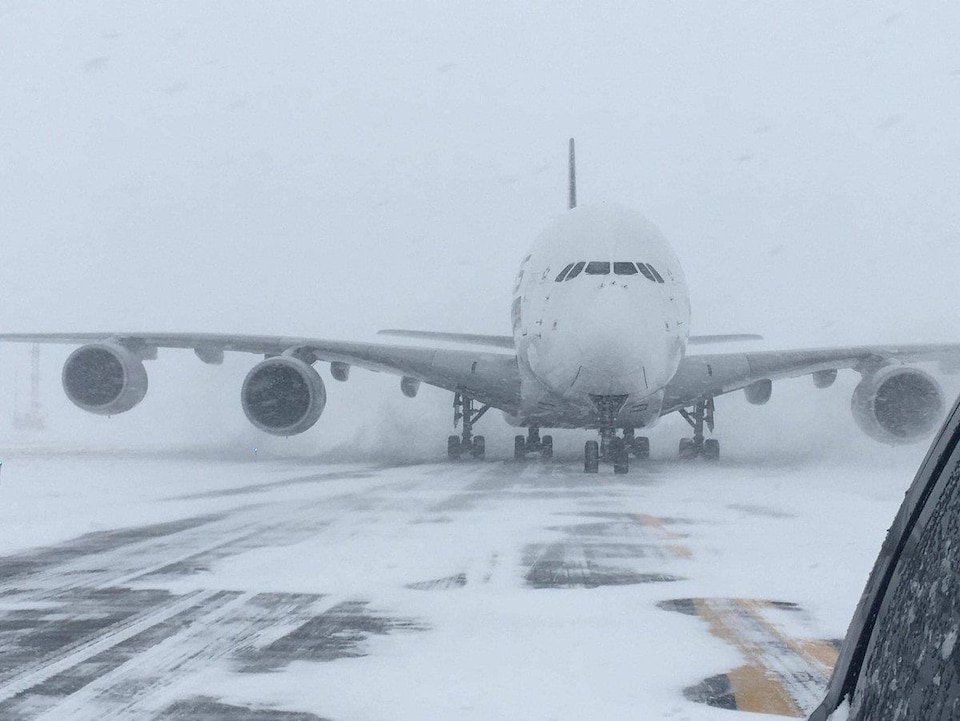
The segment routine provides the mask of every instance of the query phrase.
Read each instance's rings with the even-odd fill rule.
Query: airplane
[[[553,456],[553,439],[539,430],[554,428],[596,429],[599,437],[584,445],[584,472],[597,474],[601,462],[611,464],[615,473],[628,473],[631,457],[649,458],[649,438],[638,434],[674,411],[688,421],[694,433],[678,442],[680,458],[719,459],[719,439],[713,438],[716,397],[742,389],[751,404],[762,405],[771,398],[773,380],[810,375],[816,388],[830,387],[841,369],[854,369],[862,378],[852,395],[851,408],[855,422],[871,439],[890,444],[912,443],[932,434],[945,414],[944,394],[936,378],[913,363],[938,362],[945,373],[960,370],[960,344],[867,346],[781,351],[687,354],[688,345],[759,338],[750,334],[690,336],[690,298],[681,265],[662,233],[638,212],[613,204],[581,205],[577,203],[575,144],[569,139],[568,209],[541,233],[519,265],[511,306],[512,335],[505,336],[390,329],[382,334],[440,342],[458,342],[487,347],[483,350],[406,346],[297,337],[177,333],[122,333],[0,334],[0,342],[80,344],[65,361],[61,381],[67,397],[83,411],[109,416],[130,410],[145,398],[148,382],[144,361],[156,359],[158,348],[192,349],[203,363],[222,364],[225,352],[261,353],[265,358],[250,370],[241,387],[241,406],[248,420],[263,432],[284,437],[306,432],[319,420],[326,403],[326,387],[313,364],[329,362],[332,379],[346,382],[353,366],[400,376],[401,393],[414,398],[422,382],[454,392],[454,428],[460,423],[460,433],[448,437],[448,458],[485,457],[485,436],[474,434],[474,426],[491,407],[501,411],[508,423],[527,432],[515,437],[514,458]]]

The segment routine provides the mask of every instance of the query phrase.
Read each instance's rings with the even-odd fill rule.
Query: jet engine
[[[100,415],[113,415],[130,410],[145,398],[148,386],[147,374],[140,356],[115,343],[103,342],[88,344],[78,348],[67,358],[62,371],[62,385],[69,400],[83,410]]]
[[[313,426],[321,415],[326,403],[326,392],[322,379],[313,367],[297,357],[284,355],[266,359],[254,367],[247,375],[243,383],[241,394],[242,407],[247,418],[257,428],[273,435],[290,436],[304,432]]]
[[[926,437],[937,428],[944,415],[944,399],[939,383],[927,373],[919,369],[898,365],[888,365],[867,376],[858,384],[854,391],[851,404],[853,416],[861,430],[875,440],[892,445],[912,443]]]

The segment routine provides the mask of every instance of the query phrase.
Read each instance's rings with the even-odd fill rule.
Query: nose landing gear
[[[611,463],[615,474],[625,474],[629,472],[630,453],[633,453],[637,458],[644,459],[649,457],[649,439],[645,437],[635,437],[633,429],[625,429],[623,437],[619,437],[614,429],[601,429],[601,441],[589,441],[585,443],[584,454],[584,473],[598,473],[600,462]]]
[[[526,437],[519,435],[515,436],[515,460],[523,460],[528,453],[539,453],[542,459],[550,459],[553,455],[553,439],[551,435],[546,435],[541,438],[538,427],[530,426]]]
[[[462,419],[462,428],[461,435],[449,435],[448,440],[448,459],[457,460],[463,455],[468,455],[481,460],[485,454],[485,438],[481,435],[473,436],[473,426],[489,409],[490,405],[485,405],[478,409],[474,408],[474,399],[458,391],[454,397],[454,428]]]
[[[709,398],[704,401],[700,401],[696,403],[692,412],[682,409],[678,412],[689,423],[694,430],[694,438],[682,438],[679,443],[679,455],[681,459],[688,460],[701,456],[707,460],[718,460],[720,455],[720,448],[718,439],[705,439],[703,431],[705,425],[712,434],[714,427],[714,398]]]
[[[644,459],[649,458],[649,439],[645,437],[637,437],[633,428],[624,429],[622,437],[617,436],[616,419],[627,397],[623,396],[594,396],[592,398],[597,408],[600,441],[587,441],[584,450],[584,473],[598,473],[600,461],[611,463],[616,474],[626,474],[629,470],[629,459],[632,452],[637,458]]]
[[[650,447],[649,438],[644,436],[635,436],[635,429],[628,428],[623,431],[624,443],[628,452],[633,454],[637,459],[649,459]]]

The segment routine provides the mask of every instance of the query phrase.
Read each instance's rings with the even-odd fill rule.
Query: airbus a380
[[[148,378],[143,361],[156,359],[158,348],[189,348],[205,363],[221,364],[226,350],[262,354],[265,358],[251,369],[241,387],[241,407],[251,423],[264,432],[285,437],[305,432],[317,422],[326,404],[326,389],[314,363],[328,361],[333,379],[347,381],[352,366],[399,375],[402,393],[413,398],[422,382],[452,391],[459,434],[448,437],[448,457],[485,456],[484,437],[473,433],[475,423],[492,407],[501,410],[509,423],[527,431],[515,438],[515,458],[553,455],[552,437],[539,432],[547,428],[596,428],[600,439],[585,442],[584,471],[596,474],[602,461],[611,463],[616,473],[627,473],[631,454],[642,459],[649,455],[649,440],[636,434],[671,412],[682,414],[694,431],[679,443],[680,457],[719,459],[719,441],[704,435],[714,429],[714,398],[742,388],[751,404],[767,403],[774,380],[810,374],[817,389],[832,385],[839,369],[853,369],[862,374],[851,403],[854,420],[872,439],[891,444],[909,443],[926,437],[937,427],[945,411],[941,386],[928,372],[907,363],[937,361],[944,370],[960,370],[960,344],[845,347],[815,350],[687,354],[688,345],[757,336],[689,336],[690,303],[684,274],[671,247],[657,228],[634,211],[611,205],[577,206],[574,149],[570,140],[568,210],[543,231],[521,263],[512,296],[512,336],[392,330],[381,333],[442,342],[457,342],[490,347],[489,351],[404,346],[276,336],[133,333],[1,334],[3,341],[81,344],[66,360],[62,374],[64,392],[77,407],[96,414],[112,415],[132,409],[146,396]]]

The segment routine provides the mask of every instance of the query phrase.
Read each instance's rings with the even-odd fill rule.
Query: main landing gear
[[[704,401],[700,401],[696,403],[692,412],[682,409],[678,412],[689,423],[694,430],[694,438],[682,438],[679,443],[679,455],[681,459],[689,460],[701,456],[708,460],[718,460],[720,455],[719,440],[711,438],[705,440],[703,430],[705,425],[712,434],[714,427],[714,398],[709,398]]]
[[[539,453],[542,459],[550,459],[553,455],[553,439],[551,435],[546,435],[541,438],[538,427],[532,426],[528,428],[527,436],[519,435],[515,436],[515,460],[521,460],[525,459],[527,454],[532,453]]]
[[[458,391],[454,397],[454,428],[462,419],[462,429],[460,435],[449,435],[448,440],[448,457],[452,460],[456,460],[465,454],[481,460],[485,454],[485,438],[481,435],[473,436],[473,426],[489,409],[490,405],[484,405],[478,409],[474,406],[474,399]]]

